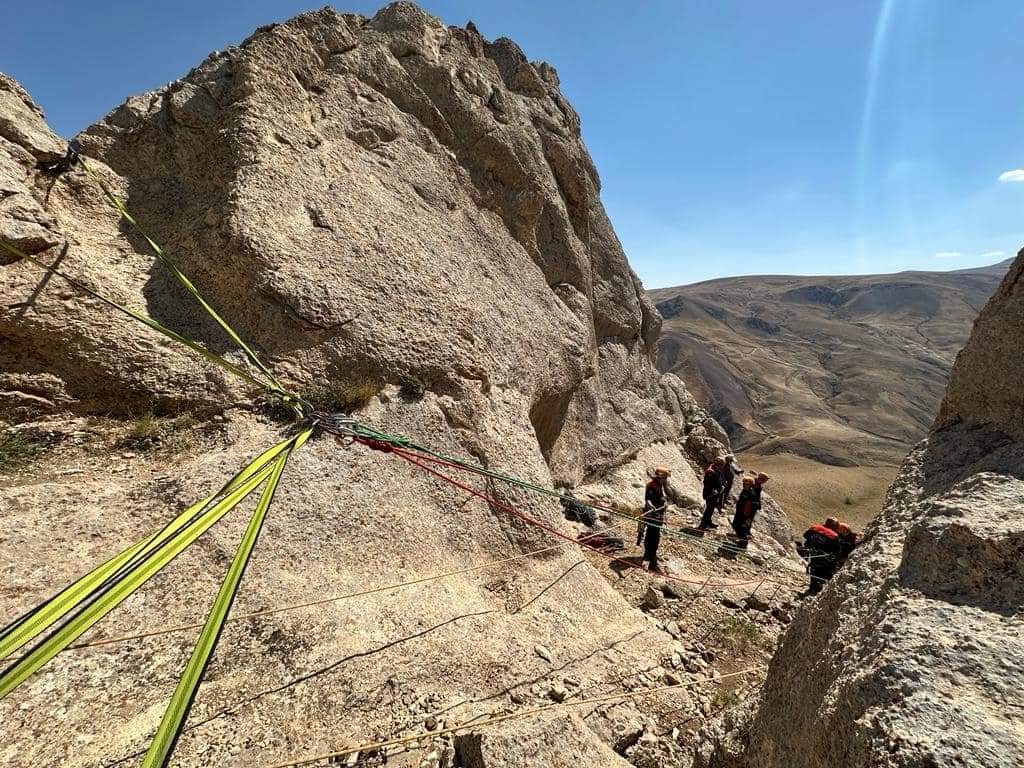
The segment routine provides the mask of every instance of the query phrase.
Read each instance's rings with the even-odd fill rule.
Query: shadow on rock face
[[[1024,523],[1018,511],[1024,508],[1024,443],[1016,442],[1006,434],[987,427],[956,425],[939,430],[931,437],[922,455],[925,497],[921,513],[907,533],[899,573],[902,584],[931,598],[1011,616],[1019,612],[1024,604]]]
[[[1024,444],[1015,440],[1002,431],[986,426],[971,426],[958,424],[937,430],[928,441],[921,462],[924,496],[935,496],[948,492],[954,485],[978,473],[990,472],[1024,479]]]

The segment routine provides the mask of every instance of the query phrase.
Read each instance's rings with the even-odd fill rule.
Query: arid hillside
[[[779,479],[776,490],[796,520],[808,520],[831,512],[861,523],[878,511],[883,493],[908,449],[926,433],[940,402],[954,357],[966,341],[975,317],[1007,271],[1009,261],[983,268],[949,272],[909,272],[887,275],[844,277],[755,276],[723,279],[649,292],[665,321],[656,352],[659,369],[679,375],[694,395],[725,428],[747,466],[763,469]]]
[[[925,434],[942,396],[953,359],[969,335],[973,321],[1008,269],[1010,260],[989,267],[953,272],[910,272],[888,275],[845,277],[798,277],[776,276],[729,278],[649,292],[666,322],[658,346],[658,368],[677,373],[728,432],[738,450],[757,447],[760,453],[791,452],[830,465],[900,462],[910,445]]]

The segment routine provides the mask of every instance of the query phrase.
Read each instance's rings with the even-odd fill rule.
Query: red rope
[[[356,437],[356,441],[361,443],[373,450],[384,452],[393,452],[394,447],[391,443],[381,440],[365,437]]]
[[[486,502],[491,506],[500,509],[529,524],[546,531],[555,536],[593,551],[623,566],[643,571],[642,566],[630,561],[610,555],[597,547],[578,540],[541,521],[528,516],[517,509],[496,499],[441,472],[426,464],[424,460],[455,468],[461,468],[460,466],[443,460],[414,453],[393,445],[391,452],[428,473]],[[680,583],[695,585],[702,585],[707,588],[719,589],[741,587],[761,583],[780,584],[768,579],[756,579],[739,582],[707,582],[683,579],[669,574],[662,574],[663,578]],[[364,442],[366,438],[356,438],[356,442]]]
[[[412,453],[418,458],[442,466],[487,478],[512,483],[507,478],[492,474],[482,469],[466,464],[462,464],[443,459],[437,456],[419,453]],[[371,449],[389,452],[398,447],[384,441],[369,438],[357,437],[354,441],[362,443]],[[618,509],[583,498],[575,498],[574,500],[590,508],[623,517],[625,513]],[[564,495],[552,496],[552,498],[565,499]],[[664,524],[658,527],[666,528]]]

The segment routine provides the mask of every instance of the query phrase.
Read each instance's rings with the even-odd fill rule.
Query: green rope
[[[84,157],[79,156],[79,162],[86,173],[100,188],[109,202],[145,241],[156,256],[176,279],[216,322],[243,352],[253,365],[257,367],[270,381],[269,388],[277,394],[285,397],[289,396],[268,366],[266,366],[255,352],[230,325],[205,299],[189,278],[184,274],[164,251],[144,230],[127,208],[124,202],[113,193],[109,187],[93,170]]]
[[[284,469],[292,451],[301,447],[311,434],[312,429],[306,429],[292,440],[287,449],[276,458],[272,471],[266,484],[194,648],[192,654],[178,683],[142,764],[143,768],[166,768],[189,713],[210,660],[218,642],[228,614],[239,589],[241,581],[261,531]]]
[[[232,492],[251,479],[259,472],[265,470],[270,462],[286,448],[287,440],[260,454],[232,478],[216,493],[190,506],[157,532],[141,540],[93,570],[6,627],[0,634],[0,658],[4,658],[17,651],[69,613],[109,580],[116,577],[123,568],[129,567],[132,562],[149,556],[177,534],[222,495]]]
[[[639,518],[606,506],[589,504],[557,490],[542,486],[496,470],[433,450],[402,436],[391,435],[362,424],[356,424],[352,430],[360,436],[389,443],[398,447],[414,450],[441,460],[446,461],[490,478],[566,502],[582,503],[587,506],[607,512],[614,516],[636,522]],[[661,524],[644,523],[652,527],[657,528],[670,537],[691,543],[711,551],[725,550],[733,554],[753,560],[754,556],[742,548],[725,542],[711,543],[700,537],[685,533]],[[775,560],[765,562],[770,564]]]
[[[0,247],[16,257],[27,261],[64,280],[77,289],[140,322],[167,337],[190,348],[212,363],[262,389],[277,394],[269,384],[253,376],[241,368],[193,340],[188,338],[165,326],[158,321],[146,315],[109,298],[75,278],[51,266],[5,241],[0,239]]]
[[[57,654],[64,650],[86,631],[154,576],[268,478],[275,468],[270,465],[282,451],[288,451],[297,440],[297,436],[283,441],[248,464],[222,490],[220,499],[158,543],[154,542],[151,548],[104,582],[94,591],[82,596],[77,605],[62,604],[63,615],[72,614],[59,628],[0,673],[0,701]]]
[[[20,650],[63,619],[63,623],[0,673],[0,701],[41,668],[152,578],[258,487],[266,484],[223,583],[144,760],[145,768],[166,767],[231,608],[291,452],[305,444],[315,429],[310,426],[259,455],[234,476],[220,491],[186,509],[160,530],[128,548],[0,630],[0,659]],[[124,204],[81,157],[77,158],[88,176],[98,185],[110,203],[147,243],[154,254],[265,377],[265,381],[152,318],[107,297],[96,290],[1,239],[0,248],[68,282],[77,289],[192,350],[223,369],[276,396],[301,419],[310,405],[284,389],[271,370],[209,303],[156,242],[146,234]],[[72,148],[67,158],[78,157]]]

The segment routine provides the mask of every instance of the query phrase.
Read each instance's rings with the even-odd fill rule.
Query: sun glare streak
[[[867,161],[873,130],[879,81],[896,0],[882,0],[875,26],[867,68],[865,95],[857,150],[855,230],[860,259],[865,258],[865,222]]]

